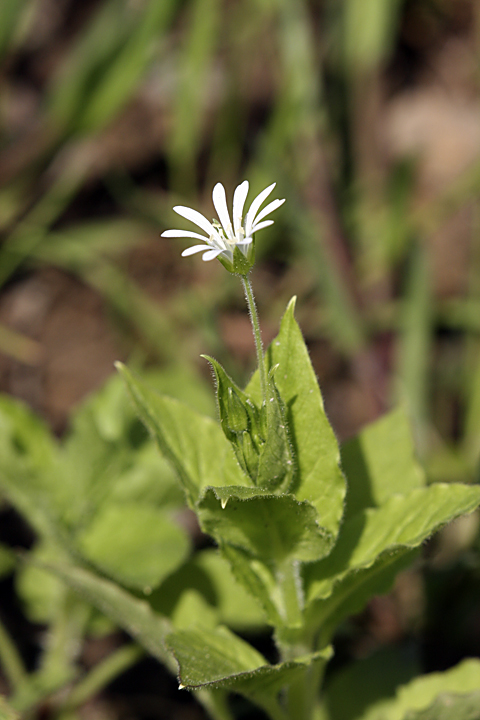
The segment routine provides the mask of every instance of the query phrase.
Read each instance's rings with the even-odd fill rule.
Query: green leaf
[[[399,407],[363,429],[358,436],[347,442],[341,447],[342,466],[348,481],[346,518],[367,507],[379,507],[391,496],[398,493],[403,494],[425,485],[424,473],[414,456],[414,446],[409,421],[404,408]]]
[[[203,488],[209,485],[246,485],[246,478],[236,462],[233,452],[218,423],[209,418],[199,414],[180,402],[171,398],[159,395],[132,376],[125,366],[118,362],[117,367],[124,379],[138,414],[157,442],[160,449],[176,470],[189,503],[193,508]]]
[[[215,631],[198,629],[171,633],[167,638],[167,642],[179,665],[179,677],[181,685],[188,688],[207,686],[226,689],[243,694],[267,709],[275,701],[278,693],[299,677],[313,664],[324,664],[331,656],[330,649],[276,665],[269,665],[263,656],[251,646],[224,627],[218,627]]]
[[[217,549],[207,549],[197,553],[174,573],[166,579],[156,591],[149,597],[149,601],[156,610],[169,617],[174,613],[183,593],[192,590],[200,594],[214,610],[220,622],[234,629],[241,630],[251,630],[265,627],[265,617],[258,604],[244,589],[241,584],[236,581],[229,564],[222,556]]]
[[[183,592],[177,604],[171,617],[172,623],[177,630],[189,629],[198,626],[204,629],[209,628],[213,630],[218,626],[218,614],[215,610],[205,599],[202,594],[193,589],[189,589]]]
[[[37,623],[51,623],[58,614],[63,601],[65,588],[61,581],[50,572],[44,569],[44,565],[65,562],[65,555],[58,547],[48,542],[38,542],[29,553],[27,562],[21,563],[15,577],[16,591],[24,606],[25,613],[30,621]]]
[[[57,471],[58,448],[45,425],[20,403],[10,398],[2,397],[0,401],[0,489],[16,509],[24,516],[39,535],[45,538],[61,539],[67,542],[62,529],[58,524],[58,517],[65,504],[65,488]]]
[[[435,484],[425,488],[417,488],[404,496],[394,495],[378,509],[368,508],[344,523],[338,542],[330,556],[309,567],[310,597],[328,597],[337,581],[350,572],[356,572],[360,569],[370,567],[381,554],[387,551],[391,552],[401,547],[412,548],[419,546],[423,541],[442,526],[459,516],[473,511],[480,503],[480,487],[457,484]]]
[[[50,467],[53,462],[57,452],[57,445],[46,424],[38,417],[21,401],[2,395],[0,399],[0,431],[1,451],[0,456],[3,460],[8,456],[23,462],[33,473]]]
[[[49,563],[38,566],[52,573],[77,592],[88,602],[97,608],[119,626],[128,632],[152,655],[164,663],[167,667],[172,668],[172,661],[165,648],[164,641],[167,633],[171,630],[171,626],[167,619],[158,614],[154,613],[146,601],[137,598],[111,581],[98,577],[93,573],[81,567],[63,563]]]
[[[179,678],[183,687],[193,688],[214,683],[228,682],[230,676],[250,672],[267,665],[265,658],[248,643],[238,637],[225,627],[221,626],[213,630],[199,628],[187,631],[177,631],[169,634],[166,639],[167,645],[173,653],[179,664]]]
[[[131,503],[127,505],[121,504],[105,506],[95,517],[93,522],[78,538],[79,547],[84,556],[114,579],[127,586],[140,589],[156,587],[163,579],[181,565],[188,555],[190,546],[186,533],[168,517],[166,513],[148,506]]]
[[[209,488],[198,504],[198,514],[202,528],[216,539],[224,555],[233,563],[232,568],[238,580],[243,583],[245,588],[261,601],[270,621],[277,626],[298,627],[302,624],[303,596],[300,574],[300,563],[314,560],[326,554],[330,546],[330,536],[316,523],[317,513],[314,507],[305,501],[301,503],[292,495],[275,495],[262,493],[260,488]]]
[[[292,495],[276,495],[261,493],[260,488],[208,488],[205,494],[198,504],[198,515],[203,529],[221,544],[228,544],[244,550],[267,564],[279,564],[289,560],[312,561],[322,556],[328,551],[330,538],[316,523],[317,514],[315,508],[307,502],[300,502]]]
[[[305,623],[308,627],[319,627],[318,642],[318,647],[322,647],[328,644],[340,623],[350,616],[362,611],[370,599],[375,596],[385,594],[391,589],[398,574],[410,566],[419,554],[419,549],[410,549],[401,548],[381,554],[371,566],[347,573],[337,581],[331,594],[327,598],[314,600],[307,608]]]
[[[418,667],[409,648],[394,646],[389,646],[382,649],[366,658],[351,662],[328,678],[322,697],[328,720],[358,720],[362,717],[364,712],[376,702],[394,697],[397,688],[401,685],[407,683],[418,674]]]
[[[326,416],[320,391],[300,329],[294,318],[294,298],[289,304],[282,320],[279,334],[272,342],[267,352],[267,364],[269,369],[278,365],[275,375],[275,383],[287,410],[287,421],[296,464],[296,478],[290,490],[301,501],[306,500],[317,509],[320,524],[336,537],[344,508],[345,480],[340,468],[340,456],[337,441]],[[258,397],[258,372],[245,391],[253,398]]]
[[[427,709],[420,711],[410,711],[404,716],[403,720],[478,720],[480,716],[480,689],[471,693],[458,695],[449,693],[442,693]]]
[[[405,496],[394,495],[384,505],[377,509],[369,508],[349,519],[343,525],[338,542],[330,556],[305,568],[305,579],[307,602],[317,600],[309,609],[309,622],[322,628],[322,643],[328,643],[335,626],[345,617],[360,610],[370,597],[388,590],[398,572],[412,560],[414,550],[435,531],[454,518],[474,510],[480,504],[480,487],[456,484],[448,485],[437,484],[426,488],[417,488]]]
[[[477,720],[480,705],[476,706],[477,714],[471,714],[472,704],[479,699],[480,675],[480,661],[476,659],[468,659],[448,671],[428,674],[417,678],[408,684],[400,687],[394,699],[378,703],[362,716],[361,720],[451,720]],[[457,716],[453,712],[454,707],[460,712]],[[466,714],[462,715],[463,710]]]

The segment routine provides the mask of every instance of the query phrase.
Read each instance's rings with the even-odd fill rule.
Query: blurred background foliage
[[[139,366],[193,366],[208,379],[200,351],[215,355],[239,381],[247,380],[253,364],[253,345],[240,287],[217,263],[203,264],[199,258],[181,259],[182,242],[159,239],[160,231],[179,224],[171,208],[178,201],[212,216],[211,190],[216,181],[224,182],[230,198],[236,184],[248,177],[252,195],[274,180],[286,204],[257,244],[258,262],[252,275],[266,342],[274,336],[281,313],[291,295],[298,294],[298,318],[306,337],[332,423],[341,441],[400,401],[408,405],[418,451],[431,480],[478,482],[480,446],[480,4],[471,0],[2,0],[0,12],[0,389],[27,402],[60,434],[66,429],[72,408],[112,373],[114,359],[131,359]],[[453,575],[473,598],[469,560],[464,568],[445,566],[433,581],[446,589]],[[438,552],[450,558],[448,548],[469,546],[459,525],[454,540]],[[433,593],[439,617],[446,594]],[[465,634],[465,643],[480,648],[480,637]],[[468,610],[478,619],[478,604],[471,600]]]

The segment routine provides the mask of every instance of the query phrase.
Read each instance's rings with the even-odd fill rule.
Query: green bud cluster
[[[280,489],[285,492],[290,485],[294,474],[293,454],[288,435],[285,409],[273,379],[273,371],[268,375],[268,399],[259,409],[254,403],[233,381],[226,373],[220,364],[211,358],[207,358],[212,365],[217,383],[217,399],[221,426],[235,453],[239,465],[254,485],[263,487],[270,490]]]

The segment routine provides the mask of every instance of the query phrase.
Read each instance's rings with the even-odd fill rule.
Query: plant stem
[[[21,658],[13,641],[9,635],[2,622],[0,622],[0,657],[5,674],[13,689],[17,689],[26,678],[26,672]]]
[[[130,667],[144,655],[144,650],[132,644],[121,647],[113,652],[105,659],[96,665],[74,688],[62,708],[62,712],[72,711],[76,709],[96,694],[115,678]]]
[[[267,385],[263,351],[263,347],[259,322],[252,286],[247,275],[242,275],[241,278],[250,315],[255,343],[261,390],[264,403],[266,403],[267,398]]]

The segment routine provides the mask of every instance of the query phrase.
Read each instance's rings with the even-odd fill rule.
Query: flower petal
[[[203,262],[204,261],[209,261],[214,259],[223,252],[222,250],[218,249],[211,249],[213,250],[208,250],[202,257]]]
[[[245,236],[247,237],[251,235],[253,231],[251,229],[255,220],[255,216],[264,201],[272,191],[277,183],[273,183],[260,193],[253,201],[248,211],[245,222]]]
[[[252,230],[252,234],[260,230],[273,224],[274,224],[274,220],[266,220],[264,221],[253,225]]]
[[[184,257],[198,253],[204,251],[208,249],[208,245],[202,244],[203,245],[198,245],[192,246],[186,249],[181,253],[182,257]]]
[[[177,230],[173,229],[171,230],[167,230],[162,233],[160,237],[181,238],[186,237],[190,238],[194,238],[202,240],[206,242],[210,239],[197,233],[191,231]]]
[[[261,210],[254,220],[253,225],[256,226],[258,222],[271,213],[279,207],[285,202],[285,199],[276,199],[267,205],[266,207]]]
[[[214,227],[202,214],[195,210],[187,207],[181,206],[175,206],[173,209],[176,213],[188,220],[189,220],[198,226],[208,234],[209,236],[215,233]]]
[[[242,224],[243,211],[249,188],[249,184],[248,181],[243,181],[235,190],[233,200],[233,218],[234,232],[236,237],[239,237],[239,234]]]
[[[217,214],[225,232],[225,234],[228,238],[233,239],[233,231],[227,205],[225,188],[221,183],[217,183],[214,187],[212,195],[213,201]]]

